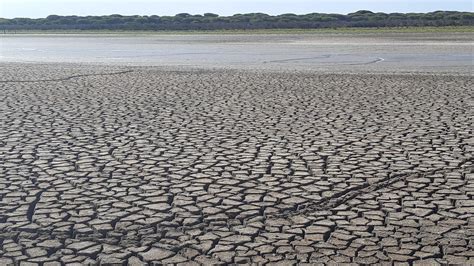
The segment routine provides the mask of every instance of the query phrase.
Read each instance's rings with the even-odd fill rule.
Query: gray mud
[[[412,34],[321,34],[241,35],[105,35],[8,35],[0,36],[0,62],[74,62],[125,65],[182,66],[249,69],[291,69],[304,70],[360,72],[366,71],[379,72],[387,71],[394,72],[445,72],[468,73],[472,71],[473,33]]]
[[[35,265],[91,264],[118,265],[171,264],[194,265],[279,263],[284,265],[299,264],[382,264],[405,263],[417,265],[474,264],[474,97],[472,77],[447,65],[423,68],[410,64],[416,71],[406,74],[384,68],[374,68],[382,73],[372,73],[368,67],[387,64],[388,45],[383,44],[380,50],[372,50],[373,57],[358,60],[353,53],[343,60],[355,73],[331,73],[345,70],[340,68],[317,71],[319,62],[335,60],[331,53],[319,51],[320,55],[276,53],[255,58],[259,65],[244,70],[233,65],[207,67],[193,55],[195,68],[168,65],[136,66],[132,64],[0,63],[0,264]],[[462,43],[455,52],[450,45],[414,47],[392,45],[394,51],[417,50],[425,57],[446,48],[449,55],[466,52]],[[375,46],[340,46],[340,50],[367,51]],[[279,41],[291,47],[305,47],[298,38],[290,44],[285,36]],[[235,37],[225,37],[234,49]],[[132,39],[118,39],[119,46]],[[282,64],[287,70],[269,67]],[[211,37],[201,37],[207,46]],[[179,37],[168,36],[170,44]],[[238,53],[255,51],[241,48]]]

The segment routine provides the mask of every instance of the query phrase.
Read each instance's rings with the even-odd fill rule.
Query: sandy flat
[[[432,33],[418,34],[414,33],[394,34],[292,34],[208,35],[125,35],[0,35],[0,62],[76,62],[115,65],[170,66],[185,66],[241,69],[304,70],[312,70],[334,72],[415,72],[444,72],[468,74],[472,72],[473,33]]]

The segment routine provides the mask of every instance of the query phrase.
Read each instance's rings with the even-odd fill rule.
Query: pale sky
[[[129,0],[0,0],[0,17],[8,18],[19,17],[29,17],[34,18],[45,17],[51,14],[62,15],[108,15],[112,14],[133,15],[174,15],[179,13],[202,14],[206,12],[216,13],[222,15],[232,15],[238,13],[262,12],[273,15],[288,13],[304,14],[313,12],[328,13],[338,13],[345,14],[359,10],[370,10],[376,12],[404,12],[427,12],[439,10],[462,11],[473,11],[473,0],[139,0],[135,1]]]

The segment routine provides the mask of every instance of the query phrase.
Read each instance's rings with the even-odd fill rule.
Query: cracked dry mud
[[[474,264],[474,138],[472,77],[447,75],[275,73],[270,71],[200,70],[169,70],[156,68],[5,64],[1,68],[0,103],[0,264],[38,265],[91,264],[179,264],[183,265],[245,263],[271,264],[402,263],[431,265],[441,263]]]

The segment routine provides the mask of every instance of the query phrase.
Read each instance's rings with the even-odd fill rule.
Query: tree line
[[[271,15],[260,13],[237,14],[230,16],[221,16],[211,13],[206,13],[202,15],[193,15],[186,13],[181,13],[174,16],[159,16],[155,15],[147,16],[124,16],[116,14],[104,16],[67,16],[51,15],[45,18],[32,19],[28,18],[14,18],[10,19],[0,18],[0,30],[219,30],[242,29],[286,29],[297,28],[301,29],[324,28],[353,27],[396,27],[419,26],[474,26],[474,12],[440,11],[425,13],[376,13],[366,10],[361,10],[347,15],[337,14],[313,13],[302,15],[291,14]]]

